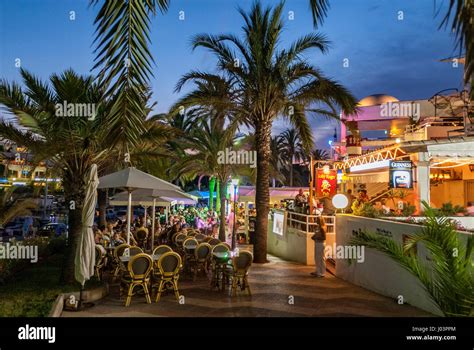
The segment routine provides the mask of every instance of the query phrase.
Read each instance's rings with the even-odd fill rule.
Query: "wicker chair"
[[[225,269],[225,275],[226,279],[231,281],[231,295],[234,296],[237,294],[237,287],[240,287],[240,290],[243,291],[247,290],[249,295],[251,295],[250,287],[248,281],[248,272],[251,265],[252,265],[253,257],[251,253],[247,251],[241,251],[238,256],[232,257],[232,265]]]
[[[131,256],[135,256],[135,255],[143,253],[143,251],[140,247],[136,246],[133,246],[129,247],[129,255]]]
[[[180,234],[176,235],[174,242],[177,248],[178,247],[180,250],[182,247],[182,245],[185,239],[187,239],[187,237],[185,233],[178,233]]]
[[[105,249],[103,246],[96,244],[95,247],[95,265],[94,267],[95,275],[99,281],[101,280],[103,269],[106,265],[107,261],[107,254]]]
[[[121,272],[125,271],[125,267],[120,258],[124,254],[125,250],[125,249],[130,248],[130,245],[124,243],[116,247],[115,247],[113,255],[114,259],[114,265],[115,265],[114,269],[113,280],[115,280]]]
[[[144,291],[147,303],[151,303],[150,293],[149,292],[148,285],[150,281],[150,274],[152,270],[153,264],[152,258],[147,254],[142,253],[133,256],[130,260],[127,266],[127,273],[122,277],[120,290],[122,295],[123,289],[127,288],[127,297],[125,302],[125,306],[129,307],[133,295],[133,291],[136,286],[141,286]]]
[[[221,243],[222,242],[218,239],[216,238],[212,238],[206,243],[208,243],[212,246],[215,246]]]
[[[209,266],[209,262],[212,250],[212,246],[206,243],[200,243],[197,247],[194,252],[194,258],[191,263],[190,269],[193,273],[193,281],[195,281],[197,276],[198,272],[201,271],[207,274]]]
[[[204,241],[207,236],[206,236],[203,234],[199,233],[195,235],[194,238],[200,243],[204,242]]]
[[[166,245],[161,245],[157,247],[153,250],[152,256],[153,255],[161,255],[167,252],[171,252],[172,250],[172,248],[170,246]]]
[[[230,249],[227,245],[223,243],[219,243],[212,248],[210,257],[211,261],[212,274],[211,283],[211,290],[215,287],[218,289],[224,288],[224,282],[223,284],[224,276],[224,270],[226,269],[228,261],[230,258],[230,254],[229,254],[229,258],[225,261],[221,260],[223,259],[218,260],[214,255],[214,253],[229,253]]]
[[[174,252],[167,252],[161,256],[157,263],[158,267],[158,274],[154,276],[154,285],[158,286],[156,298],[156,302],[160,301],[161,294],[165,291],[168,286],[171,286],[175,294],[176,299],[179,303],[179,291],[178,287],[179,271],[181,267],[182,261],[181,256]]]

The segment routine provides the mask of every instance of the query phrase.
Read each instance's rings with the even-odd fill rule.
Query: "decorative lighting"
[[[396,138],[395,142],[397,143],[401,143],[401,139],[400,138]]]
[[[347,197],[343,194],[336,194],[332,199],[332,203],[336,209],[343,209],[347,207],[349,203],[349,201]]]

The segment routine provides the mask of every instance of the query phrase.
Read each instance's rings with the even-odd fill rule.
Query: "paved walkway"
[[[111,294],[103,300],[96,302],[95,306],[83,312],[64,312],[62,317],[142,317],[159,316],[186,317],[249,317],[262,316],[272,317],[285,316],[290,317],[325,316],[386,316],[390,317],[413,316],[430,316],[430,314],[409,305],[398,305],[395,300],[382,296],[339,279],[329,274],[324,278],[313,278],[309,273],[314,269],[308,266],[287,262],[274,257],[270,257],[271,262],[263,265],[255,264],[251,267],[249,280],[253,296],[241,295],[231,298],[226,292],[210,291],[209,282],[203,275],[194,282],[188,278],[181,278],[179,288],[186,301],[183,305],[179,304],[172,293],[163,296],[158,304],[152,299],[152,304],[147,304],[143,295],[135,295],[129,308],[124,307],[124,301],[118,299],[118,284],[111,284],[110,289]]]

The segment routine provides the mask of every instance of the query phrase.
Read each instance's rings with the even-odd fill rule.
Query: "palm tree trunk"
[[[220,180],[222,181],[219,181],[219,185],[220,189],[219,188],[220,200],[220,218],[219,235],[219,239],[223,242],[225,242],[226,237],[225,233],[226,223],[226,212],[225,208],[226,198],[226,185],[225,181]]]
[[[98,197],[99,217],[99,226],[105,225],[107,224],[106,215],[107,194],[107,189],[99,189],[98,192]]]
[[[271,123],[267,122],[263,122],[256,127],[257,168],[256,189],[256,210],[257,212],[256,219],[254,253],[254,263],[267,263],[267,236],[268,224],[269,202],[269,189],[270,177],[269,170],[271,129]]]
[[[65,177],[63,179],[63,184],[65,195],[66,204],[69,208],[68,213],[68,236],[61,276],[61,281],[64,283],[75,283],[75,255],[79,239],[81,234],[82,222],[82,211],[84,202],[85,190],[84,184],[77,180],[81,178],[80,176],[73,179]],[[74,203],[74,209],[71,209],[71,203]]]
[[[220,182],[221,182],[218,177],[216,180],[216,212],[220,214],[221,207],[220,192]]]
[[[290,187],[293,187],[293,163],[291,158],[290,161]]]
[[[214,197],[215,181],[215,177],[211,177],[209,180],[209,210],[212,211],[214,210]]]

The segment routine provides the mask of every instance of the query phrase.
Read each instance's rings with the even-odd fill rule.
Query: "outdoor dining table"
[[[224,272],[226,265],[230,259],[231,255],[229,251],[225,252],[213,252],[212,257],[216,263],[213,264],[214,268],[212,272],[212,276],[211,285],[212,288],[216,287],[219,290],[223,290],[224,288],[223,282]]]

